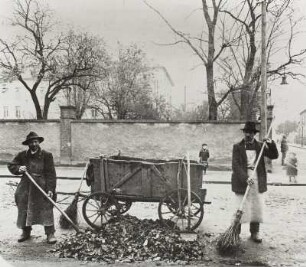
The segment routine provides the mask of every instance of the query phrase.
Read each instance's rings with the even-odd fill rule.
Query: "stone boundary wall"
[[[60,163],[60,120],[50,120],[46,121],[32,120],[0,120],[0,162],[4,163],[8,161],[11,161],[16,154],[21,151],[27,149],[27,147],[21,144],[25,139],[27,135],[30,131],[35,131],[39,135],[44,137],[45,139],[42,144],[42,148],[47,150],[53,153],[54,159],[56,163]]]
[[[243,138],[241,129],[243,126],[243,122],[175,122],[129,121],[78,120],[71,121],[71,135],[72,163],[78,163],[86,161],[91,157],[96,157],[100,155],[116,155],[120,152],[121,156],[126,156],[139,157],[149,159],[160,159],[183,158],[188,152],[191,159],[198,160],[198,154],[203,142],[208,144],[211,156],[210,160],[211,164],[225,164],[230,167],[231,161],[233,144]]]
[[[232,148],[234,143],[240,141],[243,137],[241,129],[245,123],[241,122],[217,122],[155,121],[116,121],[94,120],[75,120],[74,107],[61,107],[61,120],[55,120],[40,121],[36,120],[0,120],[0,162],[4,163],[11,160],[16,153],[27,148],[21,144],[30,131],[34,131],[45,138],[42,148],[52,152],[56,163],[68,165],[83,164],[90,158],[102,155],[116,155],[119,153],[123,156],[128,156],[149,159],[165,159],[182,158],[188,154],[192,160],[198,160],[198,154],[201,147],[202,143],[207,143],[211,154],[210,161],[210,165],[220,165],[231,166]]]

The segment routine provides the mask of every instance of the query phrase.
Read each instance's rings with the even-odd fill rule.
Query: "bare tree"
[[[77,33],[71,30],[67,37],[67,43],[68,45],[66,49],[67,57],[67,61],[72,61],[72,69],[75,68],[73,64],[80,65],[91,65],[88,75],[74,77],[68,84],[67,88],[64,92],[68,105],[72,105],[76,107],[76,118],[81,119],[86,109],[87,109],[96,89],[96,84],[107,76],[110,65],[110,57],[105,49],[106,45],[102,39],[92,36],[87,33]]]
[[[94,98],[91,102],[91,107],[97,110],[104,118],[111,119],[155,119],[167,117],[167,106],[162,98],[153,95],[151,86],[152,70],[147,63],[145,55],[143,51],[135,45],[131,45],[126,47],[119,45],[118,58],[114,59],[106,77],[97,84],[94,93]]]
[[[176,29],[157,9],[144,0],[147,6],[151,8],[180,39],[174,43],[169,45],[185,44],[189,47],[205,66],[209,108],[209,120],[217,119],[217,110],[222,104],[230,95],[231,103],[235,104],[242,120],[256,118],[256,107],[258,98],[257,93],[260,88],[260,56],[258,52],[260,45],[260,23],[261,13],[260,2],[253,0],[233,1],[221,0],[201,1],[201,8],[207,32],[200,30],[200,34],[195,37]],[[294,51],[294,40],[299,33],[296,29],[300,19],[294,19],[293,0],[268,0],[267,6],[269,17],[269,30],[267,47],[269,52],[268,56],[270,65],[268,76],[270,82],[284,74],[286,68],[286,74],[296,79],[302,78],[304,74],[294,71],[294,67],[302,64],[306,50]],[[275,58],[280,56],[284,60],[280,63]],[[215,93],[217,87],[220,93]]]
[[[261,60],[258,52],[261,45],[260,38],[261,7],[259,1],[247,0],[237,3],[234,7],[224,6],[220,12],[228,14],[233,21],[232,23],[227,19],[229,25],[232,25],[232,30],[237,32],[237,39],[239,37],[239,41],[236,46],[231,46],[227,53],[223,54],[219,62],[219,68],[223,78],[220,78],[225,86],[231,93],[232,99],[239,111],[241,120],[252,119],[256,119],[256,114],[258,99],[257,93],[260,88],[261,68],[260,69]],[[294,10],[292,8],[292,0],[267,1],[268,25],[268,41],[267,45],[268,55],[268,63],[269,69],[267,74],[270,83],[284,74],[285,67],[294,69],[295,66],[299,65],[303,62],[305,54],[305,49],[298,51],[294,51],[294,38],[298,33],[296,29],[300,19],[293,19]],[[293,78],[302,78],[304,75],[298,72],[292,72],[288,71]]]
[[[71,54],[69,49],[70,43],[68,38],[62,34],[53,34],[55,31],[55,25],[52,11],[47,7],[42,6],[40,2],[36,0],[16,0],[15,14],[12,20],[12,26],[17,27],[20,33],[13,43],[0,38],[0,66],[2,70],[2,77],[7,80],[17,79],[30,94],[36,110],[37,119],[47,119],[50,106],[60,91],[74,85],[83,86],[78,83],[78,79],[94,75],[93,71],[96,67],[96,58],[84,57],[81,53],[76,57],[77,54]],[[44,99],[39,99],[37,94],[38,88],[44,89]],[[86,48],[80,44],[79,50],[86,51]],[[31,75],[31,82],[27,79]]]
[[[202,6],[201,8],[208,33],[201,31],[198,36],[193,37],[189,34],[176,29],[160,12],[146,1],[144,0],[145,4],[154,11],[179,38],[179,41],[169,45],[174,45],[182,43],[188,46],[201,61],[205,68],[206,80],[206,84],[208,95],[209,120],[217,120],[217,110],[226,97],[217,100],[215,92],[214,71],[214,65],[226,48],[230,46],[232,41],[226,37],[225,32],[220,36],[219,44],[216,46],[216,28],[218,23],[219,11],[222,5],[225,0],[210,0],[212,1],[202,0]]]

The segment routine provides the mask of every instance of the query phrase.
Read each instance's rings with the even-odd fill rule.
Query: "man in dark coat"
[[[285,135],[283,135],[281,142],[281,154],[282,152],[281,165],[284,166],[285,166],[285,162],[286,156],[288,149],[287,139]]]
[[[54,235],[55,230],[54,225],[53,206],[50,202],[35,186],[27,177],[25,174],[26,170],[44,191],[52,198],[55,200],[56,195],[55,191],[56,187],[56,175],[53,158],[52,154],[40,148],[40,143],[43,142],[44,138],[39,136],[34,132],[30,132],[23,143],[21,144],[26,145],[30,148],[19,153],[18,153],[11,163],[8,164],[8,168],[11,173],[15,175],[22,175],[21,180],[17,187],[15,194],[15,200],[18,210],[17,227],[22,229],[22,233],[17,242],[22,242],[30,238],[32,227],[30,226],[37,224],[44,226],[47,237],[47,242],[51,244],[56,242]]]
[[[246,122],[243,131],[245,136],[243,140],[233,146],[232,163],[232,177],[231,181],[232,187],[232,191],[236,193],[236,197],[238,201],[238,205],[240,204],[244,194],[248,185],[250,185],[250,190],[245,203],[243,211],[242,222],[250,222],[250,227],[251,237],[254,242],[260,243],[262,240],[259,236],[259,230],[260,222],[262,222],[263,208],[263,193],[267,191],[267,175],[265,165],[264,156],[275,160],[278,156],[278,151],[276,145],[272,139],[266,139],[266,144],[263,153],[263,155],[260,159],[255,173],[253,173],[256,161],[257,161],[263,143],[257,141],[254,137],[258,131],[254,122]]]

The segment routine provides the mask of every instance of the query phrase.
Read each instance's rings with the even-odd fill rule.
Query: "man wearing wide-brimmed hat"
[[[47,237],[47,242],[51,244],[56,242],[54,235],[55,230],[54,225],[53,206],[48,200],[30,181],[25,174],[26,170],[31,175],[38,184],[51,198],[55,199],[56,179],[56,175],[53,158],[52,154],[40,148],[40,144],[45,139],[34,132],[30,132],[22,143],[24,145],[28,146],[28,149],[18,153],[11,163],[8,164],[8,168],[13,175],[22,175],[21,180],[17,187],[15,194],[15,199],[18,210],[17,227],[22,229],[22,233],[17,242],[22,242],[30,238],[32,226],[38,224],[44,226]]]
[[[259,231],[260,223],[263,222],[263,210],[264,204],[263,193],[267,191],[267,176],[264,158],[263,156],[260,159],[256,170],[254,171],[255,163],[260,153],[263,143],[259,142],[254,138],[257,132],[259,132],[256,128],[255,122],[247,121],[243,129],[241,129],[244,133],[244,139],[233,146],[232,163],[232,191],[236,193],[237,205],[239,207],[245,192],[248,185],[250,185],[250,189],[243,209],[243,214],[241,219],[241,223],[250,223],[251,239],[255,242],[260,243],[262,240],[259,235]],[[265,156],[271,159],[276,159],[278,156],[278,151],[276,145],[272,139],[266,139],[266,143],[263,154]],[[254,175],[251,174],[255,171]]]

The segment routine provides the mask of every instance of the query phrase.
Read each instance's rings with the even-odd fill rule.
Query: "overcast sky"
[[[172,98],[176,104],[183,103],[184,99],[184,87],[187,87],[187,102],[197,104],[207,97],[204,91],[206,87],[205,80],[205,71],[204,67],[193,68],[200,63],[197,58],[193,56],[190,50],[186,47],[179,46],[173,47],[156,45],[159,43],[169,43],[176,39],[173,34],[155,13],[151,10],[140,0],[45,0],[54,11],[57,17],[63,24],[72,26],[77,29],[97,34],[104,38],[107,44],[111,47],[116,45],[118,41],[124,44],[128,44],[134,42],[144,49],[149,59],[155,64],[159,64],[166,67],[175,84],[175,94]],[[200,17],[196,15],[196,9],[201,6],[201,0],[155,0],[150,2],[163,13],[175,27],[183,31],[196,33],[197,28],[202,24]],[[272,88],[272,101],[275,105],[275,112],[278,121],[289,119],[298,119],[299,112],[306,108],[306,86],[288,79],[289,84],[285,86]],[[5,20],[12,12],[13,4],[13,0],[0,0],[1,37],[5,34],[9,34]],[[294,0],[300,6],[300,12],[306,12],[306,0]],[[306,36],[299,45],[306,48]]]

